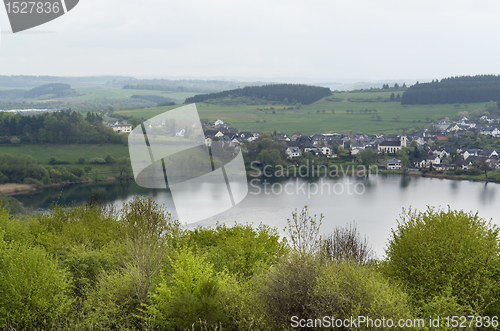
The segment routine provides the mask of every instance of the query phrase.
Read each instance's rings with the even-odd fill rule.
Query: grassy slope
[[[271,131],[275,130],[289,134],[296,132],[309,135],[315,133],[352,131],[372,134],[377,133],[400,133],[402,128],[427,127],[426,117],[436,120],[447,116],[451,118],[461,111],[472,111],[483,106],[485,103],[469,104],[467,108],[463,105],[459,108],[455,108],[453,104],[426,106],[428,105],[413,105],[404,107],[398,102],[348,102],[348,98],[388,98],[392,92],[364,92],[362,93],[335,93],[333,97],[345,99],[341,102],[333,102],[323,99],[310,105],[304,106],[300,109],[287,110],[282,108],[289,106],[281,105],[273,106],[276,110],[274,115],[271,110],[266,113],[255,110],[259,108],[268,108],[272,106],[249,106],[245,105],[229,106],[208,105],[203,103],[197,104],[200,117],[209,119],[222,118],[232,126],[237,128],[241,131],[253,130],[266,131]],[[174,107],[162,107],[117,112],[131,116],[149,118]],[[377,113],[355,114],[346,113],[347,109],[359,110],[366,109],[377,109]],[[382,121],[373,121],[372,116],[382,116]],[[399,122],[393,119],[399,115]],[[332,108],[335,113],[331,113]]]
[[[39,163],[45,166],[49,165],[49,160],[51,157],[55,157],[59,160],[68,161],[70,162],[69,166],[79,167],[83,170],[84,166],[89,165],[89,159],[96,157],[105,158],[109,152],[115,159],[123,157],[129,157],[128,147],[123,145],[106,144],[104,145],[32,145],[10,146],[0,145],[0,154],[5,153],[19,156],[20,155],[30,155],[39,161]],[[92,168],[91,174],[96,168],[100,172],[111,172],[111,166],[106,164],[102,165],[90,164]],[[79,157],[85,157],[85,163],[80,165],[77,161]],[[100,178],[110,177],[110,174],[106,175],[101,175]]]

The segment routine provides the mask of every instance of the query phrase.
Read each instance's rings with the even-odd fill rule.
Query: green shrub
[[[257,228],[253,228],[251,224],[244,225],[236,223],[233,227],[228,227],[224,224],[219,224],[214,228],[205,228],[199,227],[187,233],[188,244],[196,250],[196,251],[206,253],[207,260],[214,264],[215,270],[219,272],[226,270],[245,279],[249,279],[260,272],[267,269],[278,261],[287,252],[286,242],[282,241],[277,230],[262,224]]]
[[[482,219],[476,214],[450,210],[436,210],[429,208],[426,212],[404,211],[397,228],[393,231],[386,250],[387,259],[383,267],[384,272],[390,277],[400,281],[408,290],[415,307],[427,306],[437,297],[453,299],[461,307],[458,312],[465,310],[470,313],[481,314],[486,307],[490,307],[497,299],[494,293],[499,286],[498,274],[500,270],[499,257],[500,250],[498,242],[499,238],[499,231],[497,227],[489,222]]]
[[[87,299],[84,303],[82,324],[91,329],[96,330],[121,330],[140,329],[142,322],[137,316],[140,312],[138,311],[139,303],[134,293],[133,281],[130,274],[118,272],[113,272],[108,274],[102,273],[95,288],[90,290],[87,294]]]
[[[321,319],[325,316],[332,316],[338,319],[348,319],[352,316],[368,316],[373,319],[385,317],[386,319],[391,318],[396,321],[402,318],[407,318],[411,316],[410,310],[406,296],[402,290],[392,284],[381,274],[369,266],[364,266],[354,261],[334,262],[325,260],[309,255],[294,254],[271,269],[267,275],[258,280],[257,297],[261,304],[268,319],[268,325],[273,325],[273,330],[291,329],[291,320],[294,315],[302,318]],[[370,330],[370,327],[360,327],[359,330]]]
[[[222,297],[221,290],[227,277],[222,273],[215,273],[213,265],[206,261],[204,257],[192,254],[189,250],[184,248],[174,256],[172,262],[173,274],[168,278],[162,275],[162,279],[151,298],[152,304],[146,307],[149,315],[155,317],[155,323],[161,330],[185,330],[200,321],[209,326],[215,326],[223,323],[224,319],[221,301]]]
[[[11,327],[21,329],[27,329],[44,328],[51,324],[57,317],[65,315],[70,308],[71,301],[67,293],[69,285],[64,271],[59,268],[57,262],[47,254],[43,248],[15,242],[7,243],[0,239],[0,287],[0,327]]]

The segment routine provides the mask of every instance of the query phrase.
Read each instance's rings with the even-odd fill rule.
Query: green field
[[[123,145],[117,144],[93,145],[32,145],[10,146],[0,145],[0,154],[5,153],[18,156],[23,155],[29,155],[38,160],[40,164],[46,166],[50,165],[49,161],[51,157],[55,157],[56,159],[70,162],[69,166],[74,166],[83,169],[88,163],[90,159],[96,157],[105,158],[109,153],[116,159],[123,157],[129,157],[128,147]],[[92,168],[91,174],[96,169],[103,173],[111,172],[111,166],[106,164],[89,164]],[[85,163],[80,165],[77,161],[81,157],[85,157]],[[103,175],[99,178],[109,177],[109,175]],[[58,167],[58,164],[53,167]]]
[[[338,132],[360,132],[369,134],[390,133],[401,133],[403,129],[423,128],[429,125],[428,119],[435,121],[446,117],[452,118],[460,111],[472,111],[484,106],[484,103],[461,105],[457,108],[453,104],[431,105],[414,105],[404,106],[397,102],[350,102],[346,99],[355,98],[377,98],[388,99],[392,91],[388,92],[336,93],[332,97],[345,99],[340,102],[327,101],[323,99],[310,105],[303,106],[299,109],[284,109],[290,107],[283,105],[274,105],[274,115],[270,105],[260,106],[250,106],[246,105],[230,106],[211,105],[203,103],[197,104],[200,117],[212,120],[222,117],[231,127],[235,127],[242,131],[271,131],[275,130],[289,134],[296,132],[309,135],[315,133]],[[115,113],[129,116],[149,118],[176,107],[161,107],[154,108],[119,111]],[[357,111],[367,109],[376,109],[378,112],[362,113],[347,113],[348,108]],[[267,113],[256,110],[259,108],[267,108]],[[381,116],[380,122],[372,116]]]

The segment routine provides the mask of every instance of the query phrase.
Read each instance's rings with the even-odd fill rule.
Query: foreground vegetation
[[[386,259],[376,261],[367,243],[353,226],[339,227],[326,237],[319,237],[323,216],[310,215],[307,208],[293,212],[285,231],[287,238],[282,238],[277,230],[264,225],[256,227],[238,224],[230,227],[224,225],[187,231],[151,199],[137,198],[117,210],[95,198],[83,206],[68,208],[53,206],[52,212],[21,218],[14,217],[4,208],[0,213],[0,327],[9,330],[275,330],[291,329],[292,316],[312,319],[333,316],[340,319],[363,315],[374,318],[410,319],[454,315],[498,316],[500,307],[497,301],[499,288],[499,233],[496,227],[472,214],[449,210],[406,211],[389,239]],[[358,327],[352,329],[365,330],[371,327]]]

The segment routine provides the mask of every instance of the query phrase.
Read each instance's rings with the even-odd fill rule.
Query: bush
[[[277,230],[261,224],[259,227],[255,228],[250,224],[245,225],[237,224],[231,227],[219,224],[214,228],[205,228],[199,227],[187,233],[187,241],[190,246],[194,248],[196,252],[201,252],[206,253],[206,260],[214,264],[215,271],[221,272],[225,270],[246,280],[261,272],[277,262],[287,251],[286,242],[281,240]]]
[[[392,284],[380,273],[369,267],[350,262],[332,262],[323,267],[317,278],[312,297],[311,305],[314,316],[319,318],[323,316],[333,316],[338,319],[348,319],[352,316],[369,316],[372,320],[385,318],[395,320],[411,318],[411,311],[407,296],[402,289]],[[359,329],[372,330],[385,328],[364,327],[359,324]]]
[[[92,164],[105,164],[106,162],[106,160],[102,158],[95,157],[91,159],[90,159],[89,163]]]
[[[60,164],[70,164],[70,162],[68,161],[59,160],[54,157],[51,157],[49,161],[49,164],[53,165]]]
[[[82,177],[84,175],[84,171],[82,169],[74,167],[69,168],[69,171],[74,175],[78,177]]]
[[[79,157],[78,159],[78,163],[81,164],[85,163],[85,158],[83,157]]]
[[[366,237],[362,238],[358,231],[355,224],[352,224],[347,227],[336,227],[331,234],[329,234],[323,242],[321,248],[322,252],[326,258],[332,261],[347,261],[356,262],[362,264],[366,264],[374,260],[375,260],[375,254],[369,246]]]
[[[108,154],[105,159],[105,162],[108,164],[113,164],[115,163],[115,159],[113,158],[111,154]]]
[[[393,231],[386,250],[387,259],[383,269],[387,275],[401,282],[408,290],[415,307],[422,307],[430,304],[437,297],[441,297],[438,301],[443,302],[443,298],[453,299],[462,309],[454,315],[465,310],[470,313],[481,314],[484,309],[496,301],[494,293],[499,286],[498,273],[500,269],[499,257],[500,249],[498,244],[499,232],[497,227],[474,214],[462,211],[442,210],[436,210],[429,208],[424,213],[411,210],[404,211],[398,224],[397,229]]]
[[[163,278],[156,290],[156,293],[151,296],[152,302],[147,308],[149,314],[156,317],[156,324],[163,330],[186,330],[199,321],[204,323],[209,326],[216,326],[223,321],[222,307],[220,299],[221,295],[221,288],[224,282],[224,275],[215,273],[213,269],[213,265],[205,261],[204,257],[194,255],[186,249],[182,249],[172,261],[173,273],[169,279]]]
[[[8,244],[0,238],[0,283],[0,325],[4,328],[32,329],[48,327],[59,316],[65,315],[69,310],[71,302],[67,294],[67,290],[69,286],[65,272],[59,269],[57,262],[48,255],[42,247],[31,247],[26,244],[13,242]]]
[[[407,298],[403,291],[393,285],[381,274],[370,267],[348,262],[328,262],[310,255],[304,256],[295,254],[272,268],[268,274],[259,280],[260,287],[257,291],[257,297],[264,309],[269,325],[275,325],[275,330],[290,329],[291,317],[296,316],[303,318],[320,319],[324,316],[331,316],[337,319],[348,319],[352,316],[369,316],[373,319],[385,317],[395,320],[411,316]],[[371,329],[361,327],[359,329]]]

